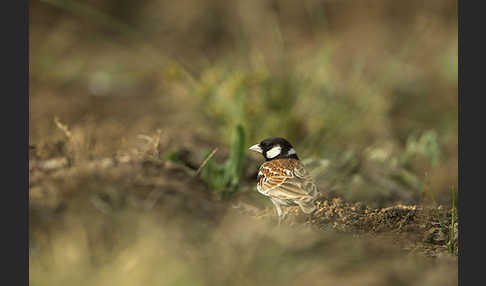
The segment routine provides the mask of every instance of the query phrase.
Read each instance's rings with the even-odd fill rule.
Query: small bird
[[[300,161],[293,147],[286,139],[278,137],[264,139],[258,144],[253,145],[248,149],[261,153],[266,160],[260,167],[257,177],[257,188],[258,192],[270,198],[276,208],[278,216],[278,224],[280,225],[283,213],[280,205],[298,205],[304,213],[309,214],[313,212],[316,208],[314,203],[319,194],[318,190],[311,177]]]

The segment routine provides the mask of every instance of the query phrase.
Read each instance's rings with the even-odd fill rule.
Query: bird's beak
[[[260,144],[256,144],[252,146],[249,148],[249,149],[253,151],[255,151],[261,153],[263,152],[262,148],[258,145]]]

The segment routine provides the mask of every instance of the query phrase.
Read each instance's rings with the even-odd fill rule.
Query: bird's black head
[[[258,144],[252,146],[248,149],[258,152],[262,154],[267,161],[275,159],[290,158],[298,159],[297,155],[291,144],[287,140],[283,138],[277,137],[272,138],[268,138],[262,141]]]

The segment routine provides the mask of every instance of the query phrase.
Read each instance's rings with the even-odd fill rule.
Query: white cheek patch
[[[296,151],[292,148],[288,151],[288,155],[291,155],[296,154]]]
[[[273,158],[277,156],[281,153],[281,149],[280,145],[278,145],[274,147],[273,148],[266,152],[266,157],[269,158]]]

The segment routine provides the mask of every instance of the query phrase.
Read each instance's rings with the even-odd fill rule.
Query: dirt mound
[[[350,233],[388,237],[403,248],[419,252],[429,256],[445,255],[448,250],[446,245],[449,240],[450,228],[445,223],[451,221],[451,211],[440,207],[438,209],[413,205],[398,205],[390,207],[374,209],[367,207],[360,203],[348,203],[339,198],[331,200],[317,201],[318,209],[311,217],[305,217],[306,222],[322,230],[329,230]],[[304,216],[297,207],[290,207],[287,216],[287,221],[291,225],[302,221]],[[456,247],[455,251],[457,254],[458,236],[458,224],[457,219],[454,225],[454,235],[451,242]]]

